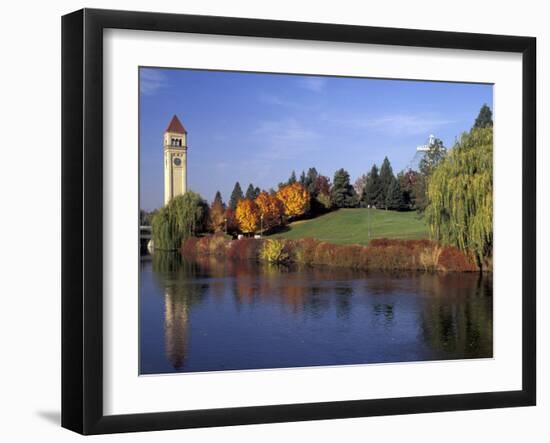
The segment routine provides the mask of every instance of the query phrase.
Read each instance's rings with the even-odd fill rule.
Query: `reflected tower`
[[[188,345],[189,311],[189,307],[185,297],[178,297],[176,291],[176,287],[170,287],[165,289],[165,348],[167,357],[175,369],[182,369],[185,363]]]

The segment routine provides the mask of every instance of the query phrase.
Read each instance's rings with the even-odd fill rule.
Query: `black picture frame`
[[[536,405],[536,38],[525,37],[416,30],[222,17],[85,9],[63,16],[62,21],[62,426],[82,434],[94,434],[339,418],[526,406]],[[523,73],[522,124],[522,183],[523,187],[522,228],[522,390],[493,392],[299,404],[290,404],[106,416],[103,412],[103,302],[102,297],[103,235],[103,87],[103,31],[107,28],[324,41],[507,52],[522,54]]]

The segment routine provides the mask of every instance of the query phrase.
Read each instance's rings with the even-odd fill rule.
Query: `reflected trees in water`
[[[492,281],[490,276],[477,274],[444,274],[414,273],[376,274],[342,268],[263,265],[250,261],[224,260],[207,257],[191,261],[184,259],[177,253],[158,253],[142,261],[142,272],[150,272],[156,297],[162,297],[163,315],[162,331],[164,354],[173,371],[210,370],[234,368],[305,366],[319,364],[334,364],[486,357],[492,357]],[[275,355],[284,356],[288,348],[288,360],[277,365]],[[216,355],[230,362],[216,365]],[[318,351],[298,351],[304,347]]]

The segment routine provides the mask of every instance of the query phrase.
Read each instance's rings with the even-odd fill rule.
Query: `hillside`
[[[428,229],[423,220],[416,212],[401,212],[370,209],[341,209],[310,220],[298,221],[290,224],[287,231],[274,234],[270,237],[279,237],[292,239],[305,238],[313,238],[337,244],[369,244],[369,224],[370,226],[370,238],[418,239],[423,238],[429,238]]]

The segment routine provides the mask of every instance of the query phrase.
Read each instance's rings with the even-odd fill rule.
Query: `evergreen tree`
[[[317,180],[319,176],[318,172],[315,167],[311,167],[310,169],[309,167],[307,174],[305,178],[304,184],[311,196],[314,197],[318,194],[319,190],[317,188]]]
[[[353,207],[357,206],[357,197],[354,189],[350,182],[350,177],[348,172],[341,168],[335,172],[331,195],[334,206],[338,208],[349,207]]]
[[[303,185],[305,185],[306,181],[306,176],[304,171],[302,171],[300,177],[300,183]]]
[[[250,183],[247,189],[245,196],[245,198],[252,200],[254,200],[256,197],[256,188],[252,185],[254,184]],[[259,192],[258,193],[259,195]]]
[[[387,203],[387,197],[389,193],[390,187],[392,183],[395,179],[391,165],[388,158],[385,157],[381,166],[379,175],[380,179],[381,187],[381,191],[377,206],[381,206],[388,210]]]
[[[394,178],[389,186],[388,191],[386,197],[386,205],[387,209],[396,210],[403,210],[405,206],[403,193],[400,184],[399,180]]]
[[[213,202],[213,205],[216,204],[216,206],[219,205],[225,210],[225,205],[222,199],[222,197],[220,191],[218,190],[215,195]]]
[[[296,174],[294,170],[293,170],[289,179],[287,183],[287,185],[289,185],[293,184],[297,182]]]
[[[237,206],[238,201],[244,198],[244,195],[240,185],[238,181],[236,183],[230,197],[229,204],[229,208],[233,211],[235,211]]]
[[[441,140],[435,137],[433,144],[431,144],[429,149],[424,155],[419,164],[419,168],[421,173],[424,177],[429,177],[435,169],[436,167],[446,155],[446,150]]]
[[[476,119],[473,128],[482,128],[493,127],[492,112],[488,105],[484,104],[481,108],[477,118]]]
[[[381,198],[381,188],[382,188],[377,166],[374,164],[371,169],[370,173],[368,175],[366,184],[364,188],[362,199],[367,206],[375,206],[379,207]]]

